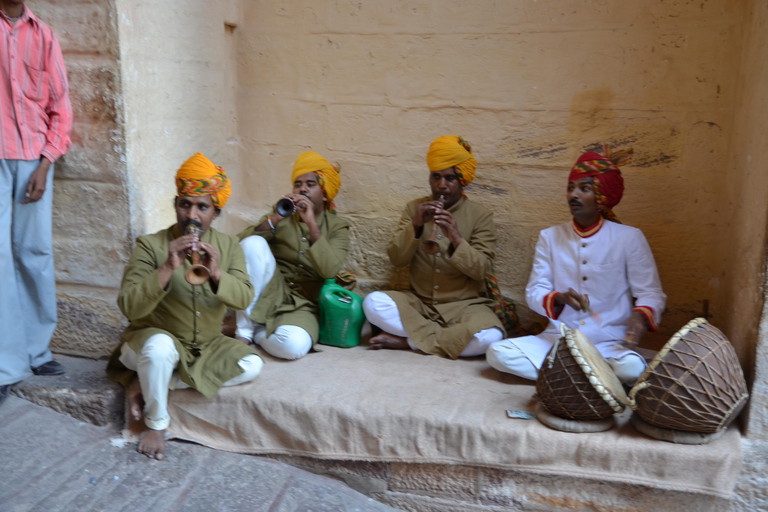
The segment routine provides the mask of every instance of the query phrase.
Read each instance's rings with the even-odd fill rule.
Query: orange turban
[[[476,171],[476,160],[471,151],[471,145],[460,136],[443,136],[434,140],[431,144],[428,151],[426,159],[430,172],[441,171],[455,166],[457,169],[456,173],[462,185],[466,186],[474,180]]]
[[[341,185],[340,168],[337,164],[333,165],[320,155],[312,151],[308,151],[300,154],[295,162],[291,179],[293,184],[298,177],[308,173],[315,172],[318,178],[318,183],[321,187],[327,198],[327,208],[332,211],[335,211],[333,200],[340,190]]]
[[[196,153],[179,168],[176,174],[176,182],[179,196],[192,197],[211,195],[214,206],[218,208],[223,208],[231,194],[231,182],[227,177],[223,168],[215,165],[201,153]]]

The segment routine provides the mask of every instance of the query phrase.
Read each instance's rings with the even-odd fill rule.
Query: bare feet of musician
[[[144,454],[149,457],[158,460],[164,460],[164,444],[165,430],[154,430],[147,428],[141,434],[138,448],[138,452]]]
[[[370,348],[375,350],[382,349],[410,349],[410,348],[407,342],[407,338],[390,334],[385,332],[371,338],[369,342]]]
[[[165,430],[159,431],[146,428],[141,434],[137,451],[150,457],[159,460],[164,460],[164,440]],[[128,413],[132,421],[141,421],[143,413],[143,400],[139,380],[135,375],[125,390],[126,394]]]
[[[126,395],[128,412],[131,420],[138,421],[142,419],[143,405],[143,399],[139,382],[138,377],[135,375],[125,390]]]

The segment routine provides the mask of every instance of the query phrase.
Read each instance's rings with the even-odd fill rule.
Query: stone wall
[[[729,315],[727,329],[731,339],[752,341],[737,346],[752,384],[752,405],[749,411],[748,431],[750,438],[768,441],[768,414],[765,406],[768,402],[768,312],[764,311],[765,300],[766,240],[768,216],[768,156],[761,149],[768,138],[768,106],[765,101],[765,93],[768,83],[768,3],[756,0],[750,10],[746,30],[745,49],[741,62],[742,73],[740,90],[737,98],[728,178],[725,182],[727,193],[727,204],[733,209],[727,220],[727,259],[721,273],[726,286],[724,301]]]
[[[54,350],[83,355],[102,356],[115,345],[123,320],[115,303],[116,291],[131,248],[131,232],[128,197],[125,191],[126,172],[123,125],[121,115],[121,88],[115,8],[109,0],[78,0],[65,2],[32,0],[26,3],[34,13],[51,26],[60,42],[67,67],[74,118],[73,147],[55,166],[53,222],[59,322],[52,344]]]
[[[644,231],[654,251],[669,300],[663,327],[665,337],[706,309],[716,325],[727,322],[723,273],[725,255],[717,248],[727,243],[726,225],[733,209],[724,194],[721,169],[735,165],[728,155],[740,61],[745,3],[732,1],[627,3],[616,0],[604,2],[438,2],[376,3],[263,0],[243,3],[243,23],[238,29],[238,110],[243,190],[230,207],[231,224],[239,228],[263,213],[289,188],[289,172],[297,153],[311,148],[342,164],[343,187],[337,202],[340,214],[353,222],[353,245],[346,266],[360,278],[386,283],[393,273],[384,251],[404,203],[428,191],[425,152],[433,137],[459,133],[472,143],[479,163],[477,180],[466,189],[469,197],[493,209],[500,234],[496,269],[503,291],[522,305],[538,230],[570,219],[564,197],[567,172],[580,152],[606,140],[616,148],[635,147],[635,161],[625,169],[627,191],[616,213],[625,222]],[[751,342],[747,338],[734,340],[744,354]]]

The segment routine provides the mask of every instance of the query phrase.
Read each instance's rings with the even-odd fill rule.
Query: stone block
[[[66,61],[70,92],[70,98],[75,119],[80,123],[89,123],[114,129],[120,121],[118,117],[118,104],[121,87],[117,62],[106,60],[91,60],[70,58]]]
[[[447,496],[476,496],[478,489],[478,469],[473,467],[436,464],[414,464],[394,462],[390,464],[391,474],[389,481],[389,490],[397,492],[404,492],[442,497]]]
[[[70,180],[110,183],[124,188],[127,181],[126,163],[124,134],[119,127],[109,128],[105,126],[83,124],[75,122],[72,134],[73,145],[69,152],[56,161],[55,172],[55,177]]]
[[[97,1],[79,2],[59,2],[47,0],[36,0],[29,3],[30,8],[40,19],[52,28],[59,41],[64,55],[72,53],[85,54],[117,54],[117,42],[116,31],[112,21],[114,14],[113,7],[110,2]]]
[[[479,497],[481,503],[493,506],[503,506],[522,507],[523,510],[562,511],[582,510],[612,512],[665,512],[673,510],[677,512],[713,512],[727,509],[727,500],[699,494],[651,489],[642,486],[598,481],[584,478],[541,475],[526,472],[499,470],[485,468],[481,469]]]
[[[390,274],[394,269],[390,262],[386,251],[397,225],[397,220],[389,219],[373,219],[357,215],[345,217],[351,224],[351,244],[344,267],[354,274],[362,276],[373,276],[382,278]]]
[[[713,20],[733,20],[742,10],[724,0],[694,6],[682,1],[669,3],[665,2],[651,7],[600,2],[579,3],[567,2],[532,4],[510,2],[500,3],[489,0],[480,0],[469,5],[458,3],[435,3],[427,0],[413,1],[403,4],[358,3],[352,0],[329,3],[320,3],[303,0],[295,2],[258,2],[245,4],[246,22],[257,31],[269,34],[282,34],[298,29],[310,33],[405,34],[433,34],[439,32],[456,32],[469,34],[510,33],[545,31],[573,31],[605,30],[606,26],[672,26]]]
[[[47,407],[81,421],[101,426],[110,425],[123,425],[124,395],[122,386],[109,380],[105,375],[106,360],[83,359],[54,355],[55,359],[59,361],[66,367],[67,371],[64,375],[54,376],[31,376],[13,387],[12,394],[36,404]]]
[[[128,197],[124,188],[116,185],[96,182],[56,180],[54,186],[53,230],[56,239],[96,241],[112,241],[125,244],[129,235]]]
[[[404,511],[415,512],[504,512],[518,510],[534,510],[511,506],[499,507],[480,504],[474,499],[466,500],[463,499],[437,498],[406,493],[387,492],[373,495],[372,497],[380,502]]]
[[[130,254],[127,242],[122,242],[111,237],[106,239],[60,239],[54,238],[54,254],[57,283],[78,284],[115,289],[119,288],[122,275]]]
[[[119,341],[127,322],[117,306],[116,301],[118,290],[114,290],[113,296],[106,294],[99,296],[75,295],[59,290],[57,303],[58,323],[51,342],[51,348],[58,352],[88,357],[108,357]]]
[[[337,478],[343,481],[351,488],[365,495],[370,495],[387,491],[387,481],[389,477],[389,464],[384,462],[347,461],[314,459],[307,457],[280,455],[275,455],[271,458],[313,473]]]

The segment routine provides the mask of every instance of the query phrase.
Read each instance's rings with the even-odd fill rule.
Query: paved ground
[[[116,427],[100,427],[84,423],[11,395],[0,407],[0,512],[38,511],[45,512],[68,511],[294,511],[391,511],[395,510],[368,498],[335,480],[317,475],[268,459],[213,450],[189,443],[168,442],[165,461],[155,461],[137,453],[133,444],[124,444]]]

